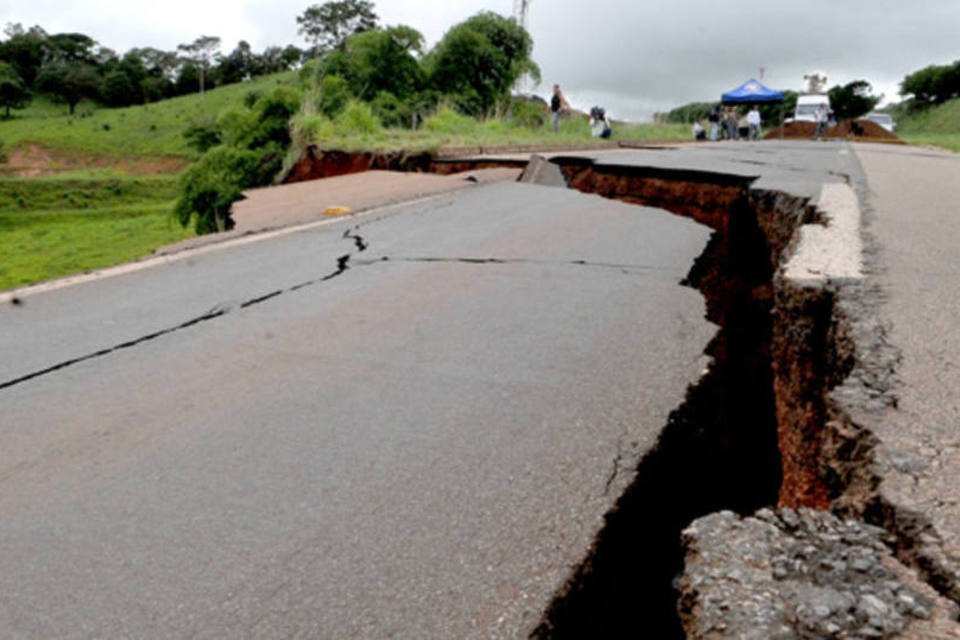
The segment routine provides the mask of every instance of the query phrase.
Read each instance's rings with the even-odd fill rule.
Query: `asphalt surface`
[[[209,249],[165,264],[31,295],[0,307],[0,558],[0,636],[45,638],[150,637],[490,638],[523,636],[585,553],[638,458],[651,447],[670,413],[706,367],[702,351],[713,334],[700,294],[679,284],[708,241],[708,229],[666,213],[557,189],[508,183],[480,185],[424,201],[254,242]]]
[[[707,364],[702,352],[713,335],[700,294],[679,284],[707,243],[710,230],[670,214],[555,188],[509,183],[458,185],[455,190],[341,219],[181,253],[120,274],[0,299],[0,555],[0,636],[55,638],[130,637],[512,638],[526,635],[584,554],[636,466]],[[866,279],[883,290],[879,321],[901,353],[897,406],[868,418],[881,443],[885,498],[928,515],[951,553],[960,548],[960,511],[956,507],[956,374],[951,319],[957,280],[950,263],[957,156],[915,149],[842,143],[766,142],[586,153],[604,163],[706,171],[753,178],[752,186],[815,201],[848,185],[859,189],[871,239]],[[263,209],[270,227],[311,220],[309,197],[285,221],[282,207]]]
[[[960,199],[960,155],[916,148],[894,148],[860,144],[855,151],[862,165],[868,186],[868,232],[875,246],[874,279],[881,289],[876,314],[885,331],[884,342],[895,351],[896,366],[888,396],[896,402],[864,417],[879,440],[878,459],[883,480],[880,490],[885,500],[908,513],[918,514],[933,527],[926,539],[933,564],[939,565],[946,583],[954,593],[960,593],[960,433],[960,397],[960,336],[955,319],[960,315],[960,268],[956,258],[960,224],[956,206]]]

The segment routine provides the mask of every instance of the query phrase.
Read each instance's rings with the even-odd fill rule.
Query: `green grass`
[[[11,120],[0,121],[0,139],[8,150],[33,143],[52,149],[132,161],[147,156],[174,156],[193,158],[198,154],[187,146],[182,134],[188,126],[199,120],[215,118],[225,108],[239,104],[249,92],[267,90],[281,83],[297,83],[296,72],[288,72],[210,90],[202,97],[197,94],[175,98],[156,103],[119,109],[108,109],[84,102],[78,105],[75,116],[69,116],[66,105],[57,105],[38,97],[27,109],[17,112]]]
[[[325,149],[349,151],[431,151],[447,147],[478,147],[556,145],[578,145],[598,141],[591,137],[587,120],[573,117],[562,119],[559,133],[553,132],[549,124],[534,128],[512,125],[508,120],[498,119],[476,120],[441,109],[437,115],[427,119],[419,130],[393,129],[382,128],[376,131],[361,131],[329,123],[317,123],[318,116],[312,116],[311,130],[294,137],[302,143],[314,143]],[[614,126],[613,140],[642,142],[661,141],[687,141],[690,135],[688,125],[632,124]]]
[[[175,177],[95,180],[65,179],[0,179],[0,291],[62,276],[123,263],[147,255],[155,248],[181,240],[194,234],[175,223],[170,214],[176,192]]]
[[[901,114],[897,119],[897,135],[911,144],[938,146],[956,152],[960,152],[960,99],[955,99],[940,105],[920,111]]]

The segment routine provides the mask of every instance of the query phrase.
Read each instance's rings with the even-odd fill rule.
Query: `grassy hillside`
[[[913,144],[919,144],[939,146],[953,151],[960,152],[960,98],[926,110],[909,113],[905,113],[897,117],[897,134],[905,140]]]
[[[279,84],[296,82],[296,73],[288,72],[210,90],[202,97],[197,94],[175,98],[156,103],[119,109],[102,108],[85,101],[79,105],[74,116],[69,116],[66,105],[56,105],[43,98],[36,99],[26,110],[15,112],[16,117],[8,121],[0,121],[0,139],[8,151],[30,144],[35,144],[51,149],[126,160],[148,156],[176,156],[192,158],[197,154],[185,144],[182,133],[190,125],[199,120],[214,118],[227,107],[240,104],[249,92],[267,90]]]

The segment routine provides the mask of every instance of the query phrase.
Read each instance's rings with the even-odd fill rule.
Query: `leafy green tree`
[[[174,83],[182,63],[175,52],[170,52],[148,47],[146,48],[135,48],[128,51],[124,58],[134,58],[139,61],[146,73],[140,82],[144,100],[150,102],[160,100],[174,95]]]
[[[405,26],[396,26],[383,29],[373,30],[351,36],[346,40],[344,53],[346,77],[355,96],[366,101],[372,101],[380,92],[388,92],[403,100],[422,89],[425,79],[418,57],[423,53],[423,36],[415,29]]]
[[[218,84],[233,84],[256,75],[257,69],[257,58],[250,46],[246,41],[241,40],[235,49],[221,59],[216,69]]]
[[[10,118],[11,113],[11,109],[22,109],[31,101],[31,95],[25,85],[13,66],[5,62],[0,62],[0,107],[5,108],[5,118]]]
[[[84,98],[92,98],[98,96],[101,83],[101,78],[96,67],[90,63],[82,62],[55,61],[44,65],[37,78],[37,85],[38,89],[52,95],[55,99],[68,104],[70,116],[74,114],[76,105]]]
[[[220,38],[213,36],[201,36],[191,43],[178,45],[178,51],[182,52],[185,59],[191,62],[196,71],[199,83],[199,93],[203,96],[205,89],[205,80],[220,47]]]
[[[104,61],[98,54],[96,41],[88,36],[78,33],[60,33],[49,36],[46,43],[47,53],[46,61],[73,63],[81,63],[96,66]]]
[[[19,23],[6,26],[5,32],[7,39],[0,43],[0,60],[7,62],[12,66],[28,88],[34,87],[36,78],[47,54],[47,33],[37,25],[25,31]]]
[[[520,76],[527,72],[539,82],[539,68],[531,61],[532,40],[527,32],[513,20],[490,12],[483,12],[450,29],[425,60],[430,82],[437,90],[451,98],[461,110],[473,115],[481,115],[490,111],[498,101],[509,99],[511,88]]]
[[[319,5],[313,5],[307,8],[303,14],[297,17],[298,31],[312,46],[314,55],[343,48],[346,39],[351,35],[377,28],[378,19],[373,3],[366,0],[335,0]]]
[[[273,46],[266,49],[258,57],[256,61],[257,70],[256,75],[264,75],[276,73],[289,70],[296,68],[302,59],[304,54],[302,50],[292,44],[285,47]]]
[[[882,97],[873,95],[870,83],[865,80],[856,80],[842,86],[837,85],[828,91],[829,101],[837,120],[855,119],[869,112],[878,104]]]
[[[113,107],[120,107],[147,102],[147,87],[150,75],[141,58],[135,54],[127,52],[122,59],[115,59],[108,62],[101,67],[103,79],[100,95],[101,102]]]
[[[916,102],[922,105],[933,104],[939,104],[953,98],[960,97],[960,59],[950,65],[932,65],[907,75],[901,83],[900,95],[913,95]]]

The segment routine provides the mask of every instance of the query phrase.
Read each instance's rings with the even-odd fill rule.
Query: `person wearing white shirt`
[[[759,139],[761,130],[761,117],[757,107],[754,105],[747,115],[747,122],[749,129],[749,135],[750,139],[755,140]]]

